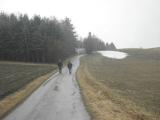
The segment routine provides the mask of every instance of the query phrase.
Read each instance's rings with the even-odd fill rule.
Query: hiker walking
[[[62,72],[63,63],[61,59],[58,61],[58,63],[59,73],[63,73]]]
[[[72,63],[70,62],[69,61],[67,66],[68,66],[69,73],[71,74],[72,67]]]

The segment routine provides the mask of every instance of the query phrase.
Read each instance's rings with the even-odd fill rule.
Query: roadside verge
[[[158,120],[156,117],[151,114],[135,104],[135,103],[128,99],[122,96],[117,93],[112,89],[105,84],[104,83],[99,77],[95,78],[93,74],[91,74],[90,70],[98,70],[99,72],[99,69],[91,69],[94,66],[90,67],[84,60],[82,57],[83,61],[81,61],[80,67],[79,67],[76,75],[81,91],[84,101],[85,104],[87,109],[91,115],[92,120]],[[88,61],[91,62],[93,61]]]

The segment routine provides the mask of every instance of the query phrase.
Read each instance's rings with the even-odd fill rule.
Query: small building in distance
[[[75,52],[78,54],[85,54],[86,52],[85,48],[75,48]]]

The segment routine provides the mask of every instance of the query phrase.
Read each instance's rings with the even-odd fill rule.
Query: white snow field
[[[25,101],[15,109],[7,116],[2,120],[90,120],[90,117],[86,110],[81,97],[79,87],[75,78],[75,74],[77,69],[79,65],[79,60],[80,56],[77,56],[72,59],[73,66],[73,70],[71,76],[69,73],[67,68],[65,66],[62,72],[62,74],[57,73],[54,75],[47,81],[43,84]]]
[[[129,55],[127,53],[115,51],[98,51],[98,53],[100,53],[104,56],[109,58],[118,59],[123,59],[127,57]]]

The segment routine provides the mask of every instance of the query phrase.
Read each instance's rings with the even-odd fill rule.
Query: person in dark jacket
[[[59,73],[63,73],[62,72],[63,63],[62,60],[59,60],[58,63]]]
[[[69,73],[71,74],[72,67],[72,63],[70,62],[69,61],[67,66],[68,66]]]

